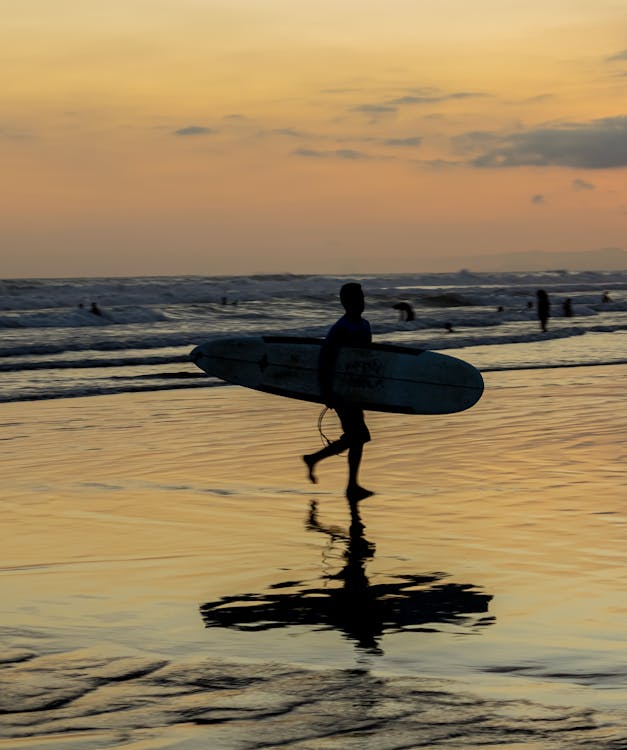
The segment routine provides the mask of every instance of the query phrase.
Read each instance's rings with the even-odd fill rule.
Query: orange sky
[[[435,259],[536,250],[577,251],[623,245],[627,229],[627,5],[607,0],[457,0],[319,1],[300,5],[286,0],[121,0],[0,0],[0,144],[2,199],[0,206],[1,276],[288,272],[369,272],[433,270]]]

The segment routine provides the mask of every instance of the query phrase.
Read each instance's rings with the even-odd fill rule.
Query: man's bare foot
[[[367,489],[358,485],[356,485],[347,487],[346,494],[347,499],[352,502],[356,502],[365,499],[375,494],[374,492]]]
[[[316,462],[313,460],[311,455],[303,455],[303,459],[308,469],[308,473],[310,481],[315,484],[317,483],[317,479],[313,472],[314,467]]]

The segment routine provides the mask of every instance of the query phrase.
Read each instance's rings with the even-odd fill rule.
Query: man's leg
[[[363,444],[355,444],[349,448],[348,457],[349,476],[348,485],[350,487],[358,486],[358,482],[357,479],[363,453]]]
[[[314,467],[319,461],[331,456],[339,454],[346,450],[347,446],[346,442],[342,437],[340,439],[329,444],[329,445],[313,454],[307,454],[302,457],[308,468],[309,474],[309,478],[312,483],[317,483],[317,479],[313,471]]]
[[[327,457],[341,453],[348,448],[348,465],[349,473],[346,496],[349,501],[355,502],[370,496],[374,493],[358,485],[358,474],[362,457],[364,444],[370,440],[370,434],[364,420],[363,411],[357,407],[343,406],[336,409],[337,414],[341,422],[344,433],[340,439],[335,441],[314,454],[303,455],[303,459],[308,468],[310,481],[315,484],[317,480],[313,470],[317,462]]]
[[[363,451],[363,443],[356,443],[349,448],[348,458],[349,474],[348,484],[346,490],[346,496],[349,501],[354,502],[367,498],[375,493],[359,485],[358,480],[358,474],[361,462]]]

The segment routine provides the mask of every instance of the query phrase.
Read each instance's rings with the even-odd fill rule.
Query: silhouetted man
[[[346,489],[346,496],[349,501],[356,502],[372,495],[372,492],[360,486],[358,482],[358,475],[364,444],[370,441],[370,434],[365,422],[363,411],[359,406],[340,400],[333,392],[332,387],[334,367],[340,348],[344,346],[363,346],[371,343],[372,336],[369,322],[362,317],[365,305],[364,297],[361,285],[354,283],[347,283],[340,289],[340,299],[346,313],[330,328],[321,349],[319,367],[320,386],[323,399],[329,408],[335,409],[343,429],[341,437],[316,453],[304,455],[303,458],[308,468],[310,481],[316,483],[317,479],[314,473],[314,466],[321,460],[330,456],[337,455],[348,449],[348,483]]]
[[[400,314],[400,321],[406,322],[415,320],[415,314],[410,304],[406,302],[400,302],[393,305],[393,309],[399,310]]]
[[[536,291],[537,303],[537,313],[541,328],[544,333],[547,329],[547,324],[550,314],[550,303],[548,295],[546,291],[542,289]]]
[[[563,315],[566,317],[572,317],[573,315],[572,300],[571,298],[567,298],[563,303]]]

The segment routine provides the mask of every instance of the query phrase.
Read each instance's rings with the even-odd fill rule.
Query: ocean
[[[276,334],[321,337],[342,312],[338,299],[338,289],[349,277],[329,275],[201,276],[63,279],[8,279],[0,282],[0,401],[6,402],[128,392],[216,386],[222,383],[199,372],[187,357],[192,347],[209,339],[226,335]],[[540,273],[479,273],[366,275],[349,278],[362,283],[366,296],[367,312],[375,340],[454,353],[484,371],[494,370],[627,363],[627,272],[570,272],[559,270]],[[548,292],[552,308],[547,332],[541,332],[535,309],[535,291],[541,287]],[[393,305],[404,300],[415,311],[415,320],[403,321]],[[564,316],[564,301],[571,299],[572,316]],[[92,312],[93,303],[101,314]]]
[[[0,655],[0,748],[28,750],[271,750],[390,750],[491,747],[531,750],[623,750],[627,747],[626,574],[625,472],[627,273],[361,275],[374,340],[451,352],[485,371],[486,391],[478,405],[463,413],[433,417],[377,413],[367,416],[373,439],[366,449],[359,479],[376,493],[354,509],[345,502],[346,463],[343,457],[322,464],[317,485],[309,483],[301,455],[319,446],[318,406],[229,386],[203,374],[188,358],[192,347],[215,336],[264,333],[322,336],[341,313],[337,292],[348,277],[315,275],[6,280],[0,283],[0,331],[3,469]],[[552,315],[543,333],[534,308],[536,289],[549,293]],[[402,322],[395,303],[411,304],[416,319]]]

